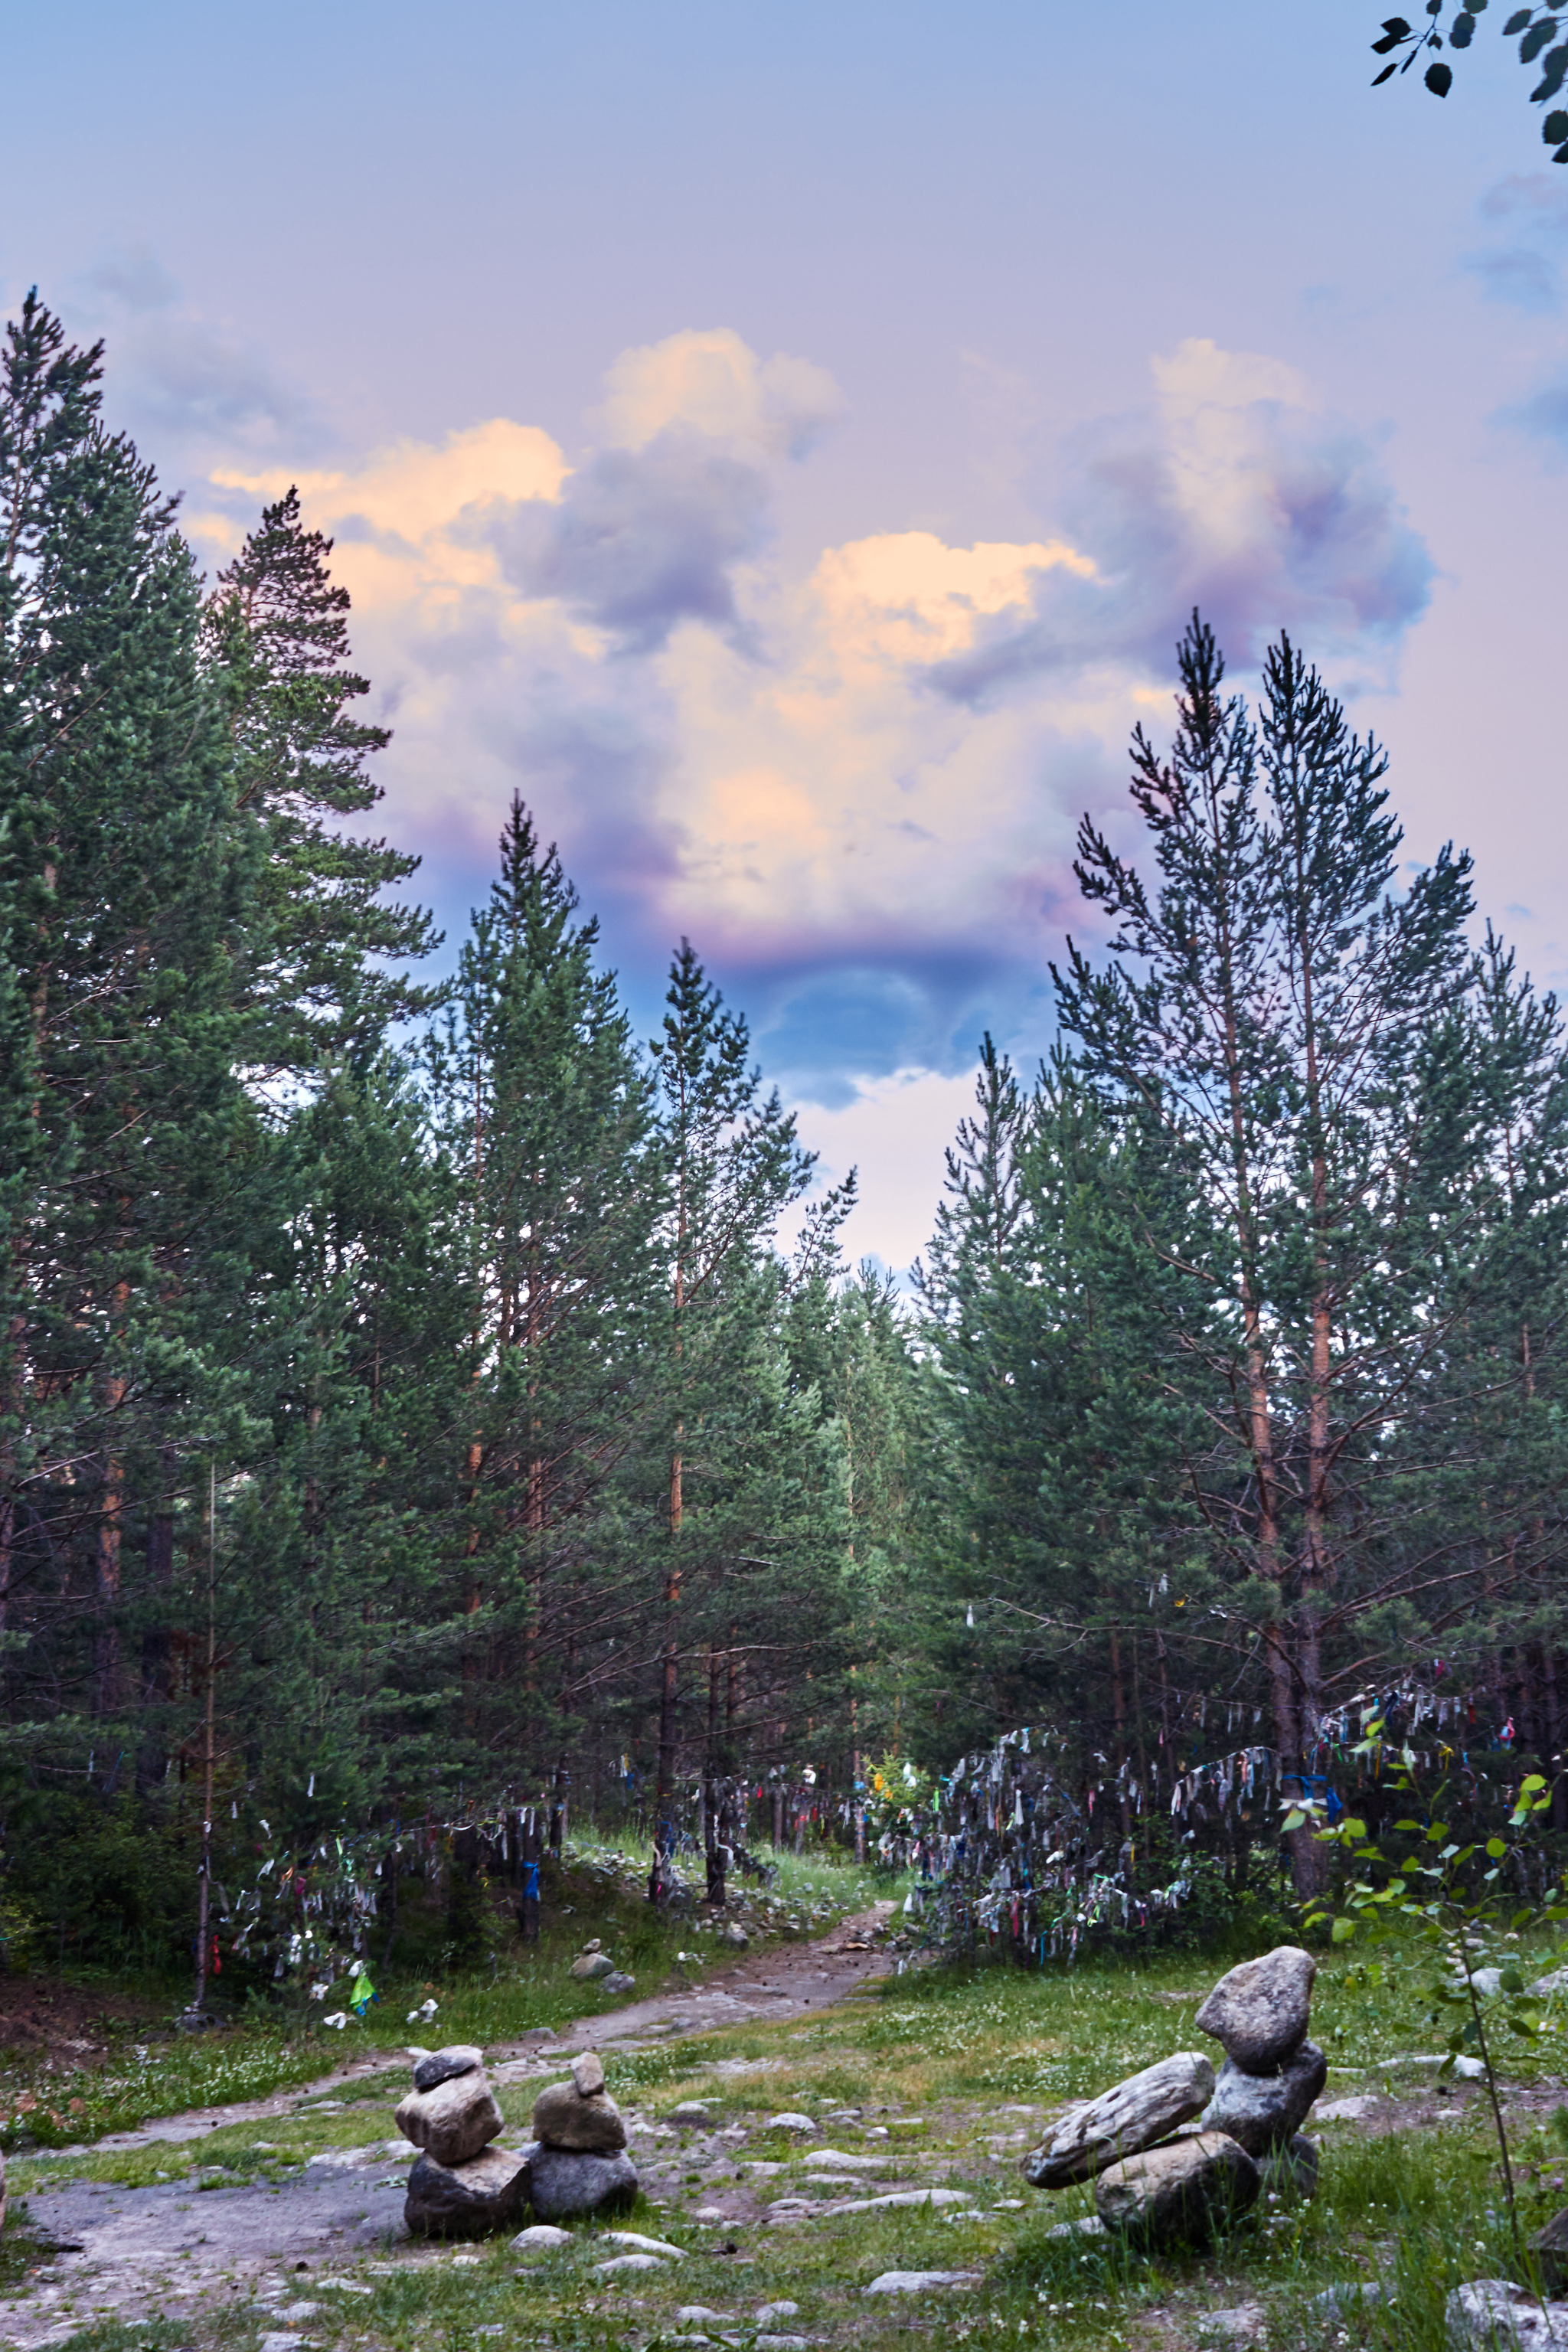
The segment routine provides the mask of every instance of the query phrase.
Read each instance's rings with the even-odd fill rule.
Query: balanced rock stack
[[[1261,2165],[1264,2188],[1293,2187],[1309,2195],[1317,2183],[1318,2154],[1315,2143],[1300,2135],[1300,2126],[1327,2081],[1325,2054],[1306,2038],[1316,1963],[1307,1951],[1287,1945],[1234,1969],[1217,1983],[1197,2013],[1196,2025],[1219,2042],[1226,2053],[1214,2095],[1201,2119],[1205,2130],[1225,2132]]]
[[[1198,2012],[1197,2024],[1221,2042],[1226,2059],[1217,2080],[1206,2055],[1186,2051],[1162,2061],[1062,2116],[1050,2135],[1022,2164],[1025,2179],[1037,2188],[1053,2189],[1092,2178],[1102,2226],[1157,2242],[1210,2236],[1220,2219],[1246,2211],[1269,2186],[1310,2194],[1316,2181],[1317,2149],[1299,2128],[1326,2079],[1326,2060],[1305,2038],[1315,1962],[1303,1949],[1283,1947],[1232,1970],[1216,1985]]]
[[[512,2224],[529,2200],[528,2155],[492,2147],[504,2122],[489,2087],[479,2049],[458,2044],[418,2058],[414,2073],[414,2089],[399,2103],[394,2117],[400,2131],[422,2152],[410,2175],[405,2210],[408,2228],[417,2235],[477,2237]]]
[[[548,2085],[537,2095],[532,2115],[534,2143],[525,2153],[530,2180],[529,2196],[538,2220],[548,2223],[626,2206],[634,2202],[638,2186],[637,2169],[626,2153],[626,2128],[616,2106],[605,2089],[603,2065],[597,2054],[590,2051],[573,2060],[571,2079]]]

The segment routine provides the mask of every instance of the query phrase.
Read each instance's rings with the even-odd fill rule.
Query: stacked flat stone
[[[1317,2146],[1300,2130],[1326,2081],[1327,2063],[1324,2053],[1306,2038],[1316,1962],[1303,1948],[1283,1945],[1229,1971],[1215,1986],[1197,2013],[1196,2026],[1220,2042],[1226,2057],[1201,2120],[1203,2130],[1226,2132],[1260,2165],[1263,2187],[1310,2192],[1317,2180]]]
[[[427,2236],[481,2236],[515,2224],[529,2199],[528,2156],[492,2147],[504,2124],[488,2082],[481,2051],[470,2045],[454,2045],[420,2058],[414,2070],[414,2088],[398,2105],[394,2117],[400,2131],[421,2153],[410,2175],[404,2215],[412,2233]]]
[[[573,2061],[570,2079],[546,2086],[536,2098],[532,2116],[533,2143],[525,2153],[530,2177],[530,2199],[539,2221],[552,2222],[629,2206],[636,2199],[638,2182],[636,2168],[626,2152],[626,2128],[618,2110],[605,2088],[603,2064],[596,2053],[588,2051]]]
[[[1310,2194],[1317,2177],[1318,2148],[1299,2128],[1326,2080],[1326,2060],[1306,2037],[1315,1963],[1305,1950],[1285,1946],[1230,1971],[1215,1988],[1197,2014],[1198,2027],[1220,2041],[1226,2057],[1218,2077],[1203,2053],[1179,2052],[1068,2112],[1021,2167],[1029,2185],[1051,2190],[1093,2178],[1099,2218],[1106,2228],[1156,2242],[1209,2237],[1222,2222],[1248,2210],[1268,2189]]]

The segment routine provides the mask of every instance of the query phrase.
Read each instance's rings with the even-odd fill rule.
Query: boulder
[[[1548,2294],[1561,2294],[1568,2290],[1568,2209],[1558,2214],[1527,2241],[1527,2251],[1539,2264],[1543,2288]]]
[[[1279,2073],[1264,2075],[1244,2071],[1228,2057],[1217,2076],[1214,2095],[1200,2118],[1205,2132],[1225,2131],[1256,2158],[1289,2142],[1297,2132],[1326,2082],[1327,2061],[1323,2053],[1309,2041],[1301,2042]]]
[[[1558,2302],[1539,2303],[1528,2289],[1504,2279],[1482,2279],[1458,2286],[1448,2295],[1444,2312],[1450,2352],[1568,2352],[1568,2304]]]
[[[476,2237],[515,2227],[531,2198],[529,2154],[489,2148],[458,2166],[444,2164],[427,2152],[422,2154],[410,2174],[405,2209],[406,2224],[413,2234],[429,2237]]]
[[[503,2120],[482,2068],[449,2078],[430,2091],[411,2091],[395,2110],[395,2120],[403,2136],[445,2168],[461,2165],[476,2158],[503,2129]]]
[[[563,2150],[536,2145],[528,2151],[531,2202],[538,2220],[561,2221],[578,2216],[628,2208],[637,2199],[638,2179],[635,2165],[623,2151],[601,2154]]]
[[[1317,2142],[1299,2133],[1285,2145],[1255,2158],[1259,2173],[1262,2194],[1307,2198],[1315,2194],[1320,2167],[1320,2151]]]
[[[598,1951],[580,1955],[571,1965],[568,1975],[579,1980],[590,1980],[606,1977],[614,1973],[614,1962],[607,1954]]]
[[[537,2096],[531,2116],[534,2137],[549,2147],[583,2152],[614,2151],[626,2147],[626,2128],[615,2102],[604,2091],[584,2097],[573,2079],[545,2086]]]
[[[1247,2073],[1263,2075],[1278,2069],[1303,2040],[1307,2030],[1316,1961],[1301,1948],[1281,1946],[1226,1973],[1211,1991],[1195,2017],[1198,2029],[1218,2040],[1236,2066]]]
[[[451,2045],[433,2053],[422,2053],[414,2070],[413,2080],[415,2090],[427,2093],[446,2082],[477,2071],[483,2065],[483,2053],[475,2045]]]
[[[1101,2171],[1095,2184],[1095,2200],[1100,2217],[1110,2230],[1160,2245],[1184,2240],[1202,2243],[1212,2240],[1218,2225],[1251,2208],[1261,2191],[1258,2168],[1244,2149],[1225,2133],[1205,2133],[1137,2154]]]
[[[570,2071],[577,2091],[584,2097],[590,2097],[605,2090],[605,2079],[603,2063],[597,2053],[591,2050],[576,2055],[572,2061]]]
[[[1053,2189],[1084,2179],[1145,2148],[1201,2113],[1215,2093],[1213,2066],[1202,2053],[1182,2053],[1150,2067],[1063,2116],[1041,2147],[1023,2160],[1021,2170],[1032,2187]]]

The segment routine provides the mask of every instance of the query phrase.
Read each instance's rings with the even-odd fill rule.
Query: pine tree
[[[689,1558],[695,1549],[689,1527],[691,1442],[701,1428],[705,1462],[721,1475],[725,1452],[718,1438],[723,1416],[745,1392],[744,1343],[763,1302],[754,1286],[779,1218],[810,1181],[813,1157],[802,1151],[775,1091],[763,1096],[760,1072],[750,1061],[750,1034],[743,1016],[727,1010],[687,940],[672,960],[662,1034],[653,1041],[668,1185],[663,1239],[668,1286],[668,1426],[657,1759],[654,1806],[656,1855],[650,1877],[650,1900],[661,1899],[661,1853],[668,1844],[676,1771],[681,1643],[679,1627]]]
[[[1116,924],[1110,967],[1098,972],[1076,947],[1057,982],[1062,1022],[1109,1105],[1159,1120],[1188,1160],[1209,1210],[1206,1229],[1156,1234],[1156,1253],[1188,1273],[1183,1336],[1213,1433],[1205,1454],[1187,1465],[1217,1560],[1245,1562],[1246,1580],[1231,1599],[1265,1659],[1277,1747],[1288,1774],[1304,1771],[1326,1705],[1324,1643],[1389,1597],[1372,1534],[1423,1507],[1377,1434],[1405,1417],[1460,1301],[1442,1288],[1477,1150],[1434,1224],[1411,1213],[1443,1123],[1425,1115],[1454,1072],[1442,1045],[1466,978],[1470,864],[1445,849],[1400,898],[1391,895],[1401,836],[1383,788],[1384,755],[1348,730],[1342,709],[1286,639],[1268,654],[1258,721],[1223,690],[1224,666],[1211,632],[1195,618],[1180,649],[1180,727],[1168,761],[1135,733],[1132,797],[1148,828],[1159,879],[1153,893],[1087,818],[1080,830],[1079,874],[1086,897]],[[1310,1887],[1321,1853],[1304,1833],[1296,1840],[1298,1885]]]
[[[617,1542],[602,1516],[603,1490],[647,1417],[646,1368],[658,1272],[653,1233],[661,1206],[660,1161],[652,1126],[650,1089],[611,974],[597,969],[598,922],[576,920],[578,899],[553,848],[542,849],[527,808],[515,797],[500,843],[500,873],[462,951],[452,1006],[429,1054],[440,1134],[468,1206],[467,1279],[472,1322],[461,1356],[467,1427],[458,1516],[470,1733],[535,1772],[571,1730],[574,1685],[594,1684],[604,1643],[623,1633],[631,1604]],[[492,1720],[481,1692],[500,1667],[510,1702]]]
[[[390,741],[390,730],[354,718],[351,707],[370,693],[367,680],[352,668],[348,634],[349,592],[330,578],[331,541],[301,525],[299,493],[294,488],[265,511],[237,559],[220,573],[204,613],[203,656],[228,715],[237,807],[262,829],[268,850],[246,975],[247,1058],[262,1074],[306,1081],[336,1058],[351,1054],[364,1066],[392,1026],[431,1009],[436,992],[414,982],[409,968],[440,944],[426,911],[389,898],[418,870],[419,858],[342,830],[333,820],[364,814],[383,797],[365,763]]]

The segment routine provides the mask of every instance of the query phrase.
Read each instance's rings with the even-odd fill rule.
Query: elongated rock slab
[[[1219,2224],[1247,2210],[1257,2200],[1262,2188],[1258,2168],[1243,2148],[1224,2132],[1201,2134],[1142,2152],[1103,2171],[1096,2182],[1094,2200],[1107,2227],[1156,2244],[1184,2240],[1201,2244],[1212,2239]]]
[[[1052,2190],[1085,2179],[1146,2148],[1201,2113],[1214,2095],[1215,2075],[1211,2063],[1201,2053],[1188,2052],[1159,2062],[1062,2117],[1044,2144],[1023,2160],[1021,2169],[1030,2186]]]

